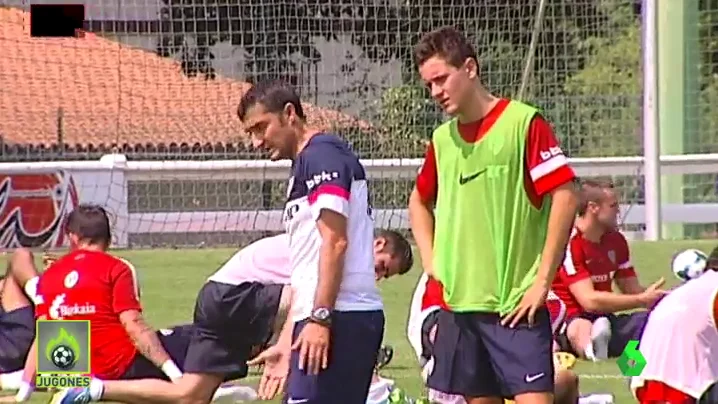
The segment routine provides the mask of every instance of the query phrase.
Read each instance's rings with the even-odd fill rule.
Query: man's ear
[[[296,110],[293,104],[291,103],[286,103],[283,109],[283,117],[289,124],[293,124],[296,119]]]
[[[478,68],[479,70],[478,62],[473,58],[467,58],[464,63],[464,69],[466,69],[466,71],[470,79],[474,79],[479,76],[478,75]]]
[[[374,240],[374,244],[375,250],[382,251],[385,249],[386,245],[386,239],[383,237],[379,237]]]

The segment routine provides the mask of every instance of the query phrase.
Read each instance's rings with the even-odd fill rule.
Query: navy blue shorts
[[[649,313],[647,310],[623,314],[606,314],[584,313],[566,320],[566,327],[560,327],[561,333],[555,337],[561,351],[568,352],[577,355],[565,333],[570,323],[579,318],[586,319],[592,322],[601,317],[607,317],[611,325],[611,337],[608,348],[608,356],[611,358],[617,358],[622,354],[626,346],[630,340],[639,339],[643,328],[647,321]]]
[[[8,312],[5,312],[0,306],[0,373],[4,373],[13,372],[24,368],[24,363],[35,336],[35,319],[33,306],[28,306]]]
[[[298,351],[292,352],[287,394],[284,403],[321,404],[365,404],[383,337],[385,320],[383,311],[355,311],[353,312],[334,312],[332,318],[329,360],[329,366],[317,375],[308,375],[302,370],[298,369]],[[308,321],[304,320],[295,324],[293,337],[294,341]]]
[[[513,329],[500,324],[500,316],[495,313],[454,313],[441,310],[437,320],[437,330],[432,352],[434,362],[433,369],[429,375],[427,383],[430,388],[447,393],[471,397],[497,397],[512,398],[516,395],[534,392],[554,392],[554,376],[551,321],[548,310],[544,308],[537,312],[534,325],[529,327],[525,319]]]

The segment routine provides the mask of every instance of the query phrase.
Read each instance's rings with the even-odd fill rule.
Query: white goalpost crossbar
[[[242,181],[287,180],[290,161],[273,162],[264,160],[166,161],[128,161],[123,154],[104,155],[99,161],[72,161],[13,163],[0,163],[0,175],[36,174],[62,172],[72,178],[80,201],[105,205],[116,217],[115,229],[118,247],[126,246],[129,233],[144,233],[282,231],[282,210],[270,210],[165,212],[128,212],[128,184],[134,181],[212,181],[223,180]],[[642,176],[645,158],[636,156],[603,158],[571,158],[570,163],[580,177],[610,176]],[[714,174],[718,180],[718,154],[660,156],[661,175]],[[660,221],[670,223],[718,223],[718,202],[712,203],[666,204],[661,205]],[[421,166],[422,159],[379,159],[362,161],[370,179],[412,180]],[[375,209],[376,226],[397,229],[409,228],[408,216],[405,209],[380,209]],[[624,224],[646,224],[645,206],[640,204],[623,205]]]

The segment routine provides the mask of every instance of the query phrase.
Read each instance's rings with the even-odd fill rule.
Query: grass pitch
[[[205,279],[235,252],[231,249],[198,249],[194,250],[157,250],[115,251],[117,255],[129,259],[138,269],[142,290],[142,298],[147,318],[157,328],[190,322],[196,294]],[[386,308],[387,324],[385,343],[394,346],[395,353],[392,363],[381,372],[383,376],[394,379],[398,385],[415,397],[422,396],[423,389],[416,360],[405,335],[409,303],[421,269],[418,264],[410,273],[402,277],[382,282],[381,286]],[[708,253],[715,246],[715,241],[673,241],[669,242],[638,242],[631,244],[633,261],[643,283],[647,284],[665,276],[668,287],[677,284],[671,273],[669,264],[672,255],[683,248],[698,248]],[[634,401],[628,389],[628,381],[620,375],[619,369],[612,360],[597,364],[580,361],[575,369],[580,374],[582,394],[593,392],[614,393],[616,403],[629,403]],[[30,403],[47,403],[48,396],[37,392]],[[257,380],[256,374],[242,382],[255,387]]]

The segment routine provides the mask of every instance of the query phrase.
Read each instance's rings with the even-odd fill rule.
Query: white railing
[[[116,217],[115,229],[117,246],[126,246],[129,233],[156,233],[242,231],[261,230],[282,231],[281,210],[128,213],[127,184],[134,181],[191,180],[281,180],[287,178],[290,165],[289,161],[275,162],[260,160],[183,161],[129,161],[122,155],[108,155],[97,161],[39,162],[27,163],[0,163],[0,175],[64,172],[72,178],[80,202],[103,203]],[[615,157],[611,158],[575,158],[569,160],[579,176],[642,176],[644,162],[642,157]],[[683,174],[718,174],[718,154],[661,156],[660,167],[662,175]],[[673,223],[718,223],[718,203],[695,204],[663,204],[660,221]],[[383,178],[414,179],[422,159],[383,159],[363,161],[370,179]],[[407,228],[409,224],[406,209],[376,209],[376,227]],[[642,224],[647,221],[644,205],[623,205],[625,224]]]

